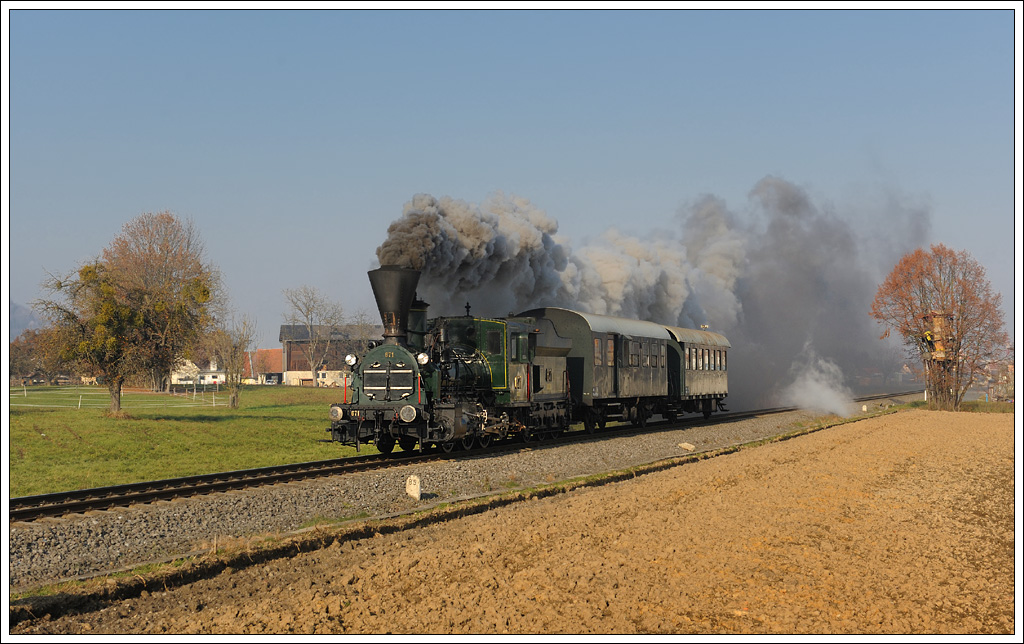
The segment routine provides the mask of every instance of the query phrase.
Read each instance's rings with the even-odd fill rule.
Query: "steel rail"
[[[598,440],[610,435],[623,436],[644,431],[663,431],[705,421],[701,415],[696,417],[648,423],[646,427],[631,427],[625,424],[609,426],[606,430],[588,434],[584,431],[575,431],[554,439],[535,438],[530,441],[500,441],[485,449],[447,453],[441,450],[360,456],[232,471],[12,498],[9,503],[9,521],[30,521],[41,518],[128,506],[133,504],[175,499],[306,479],[352,473],[387,467],[545,446],[550,446],[584,440]],[[798,407],[781,407],[768,409],[716,414],[710,421],[727,422],[759,416],[796,411]],[[903,397],[920,393],[916,391],[858,397],[854,402]]]

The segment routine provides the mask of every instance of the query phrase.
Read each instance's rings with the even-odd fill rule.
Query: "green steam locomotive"
[[[372,343],[365,356],[347,355],[345,360],[351,371],[342,392],[342,400],[330,406],[330,439],[358,447],[372,442],[380,452],[391,453],[396,445],[407,451],[436,445],[445,451],[489,446],[492,441],[513,437],[529,441],[557,436],[579,422],[590,433],[612,421],[625,420],[642,427],[654,414],[673,419],[684,413],[703,413],[706,418],[721,408],[728,393],[728,341],[722,334],[550,307],[534,309],[500,319],[466,316],[427,318],[427,306],[415,297],[420,272],[408,268],[387,265],[368,273],[384,328],[383,341]]]

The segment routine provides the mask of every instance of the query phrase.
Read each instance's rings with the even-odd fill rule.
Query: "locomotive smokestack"
[[[406,344],[406,337],[409,311],[412,305],[420,275],[420,271],[393,265],[388,265],[368,272],[368,275],[384,328],[385,344]]]

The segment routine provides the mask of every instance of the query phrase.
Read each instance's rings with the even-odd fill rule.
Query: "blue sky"
[[[968,251],[985,267],[1008,312],[1015,306],[1015,162],[1019,157],[1014,101],[1018,94],[1013,11],[953,11],[11,11],[9,18],[9,298],[20,305],[37,298],[46,272],[63,273],[99,254],[127,221],[142,213],[167,210],[194,221],[238,311],[257,317],[264,347],[275,347],[285,305],[282,289],[311,284],[353,311],[375,311],[365,272],[378,264],[374,252],[407,201],[420,192],[479,204],[497,191],[527,199],[558,222],[558,232],[579,249],[611,226],[642,237],[673,226],[680,211],[703,195],[716,195],[739,214],[746,210],[750,191],[766,176],[779,177],[805,190],[817,204],[884,238],[889,234],[877,217],[880,201],[893,200],[930,213],[929,241]]]

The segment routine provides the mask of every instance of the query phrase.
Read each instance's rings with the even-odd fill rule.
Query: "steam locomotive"
[[[330,406],[330,439],[357,447],[372,442],[380,452],[391,453],[397,444],[404,451],[437,446],[446,451],[488,446],[492,441],[513,437],[528,441],[554,437],[578,423],[590,434],[610,421],[627,421],[643,427],[654,414],[673,420],[682,413],[702,413],[706,419],[722,406],[728,392],[728,339],[717,333],[551,307],[532,309],[511,317],[489,318],[466,316],[427,318],[427,305],[416,298],[419,270],[384,265],[368,274],[384,328],[383,340],[373,342],[364,356],[349,355],[344,358],[351,371],[342,392],[342,400]]]

